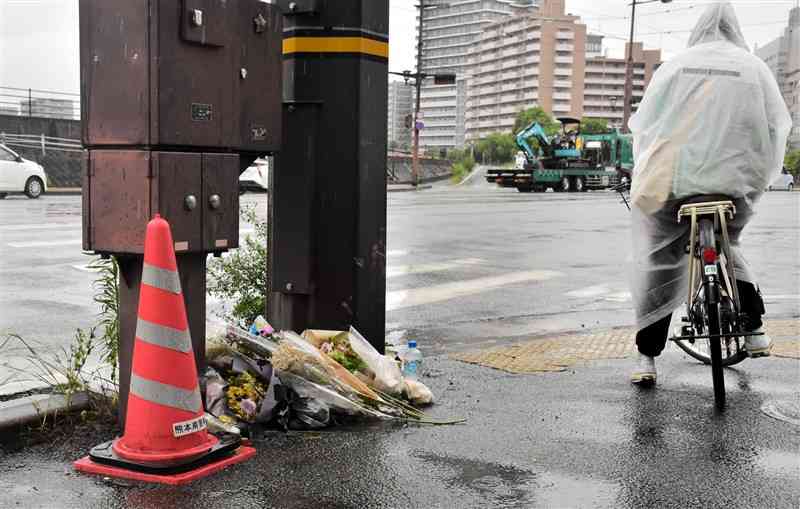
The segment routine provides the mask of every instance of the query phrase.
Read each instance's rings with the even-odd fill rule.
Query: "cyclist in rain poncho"
[[[688,256],[685,251],[689,235],[689,222],[676,223],[677,210],[687,198],[700,195],[726,195],[733,199],[737,209],[735,220],[729,225],[736,277],[739,281],[740,299],[748,330],[760,330],[763,303],[750,270],[739,249],[739,238],[764,190],[781,169],[791,120],[775,79],[764,62],[749,53],[732,6],[726,1],[709,6],[699,20],[690,38],[687,50],[664,64],[657,70],[636,113],[628,123],[634,137],[635,166],[631,189],[633,249],[632,291],[637,319],[636,343],[641,357],[632,379],[636,383],[654,383],[656,378],[654,359],[663,350],[668,336],[671,313],[683,303],[688,290]],[[747,337],[746,346],[751,354],[768,355],[771,342],[767,336]]]

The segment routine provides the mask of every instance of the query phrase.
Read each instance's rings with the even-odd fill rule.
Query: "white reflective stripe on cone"
[[[176,294],[181,294],[181,284],[177,271],[167,270],[144,262],[142,276],[142,283],[162,290]]]
[[[142,341],[151,344],[184,353],[188,353],[192,351],[192,346],[190,332],[188,329],[184,330],[180,330],[154,323],[138,318],[136,332],[136,337]]]
[[[148,380],[132,373],[130,383],[130,393],[135,395],[140,398],[150,402],[190,412],[196,412],[201,411],[202,407],[201,397],[198,386],[191,390],[183,389],[159,382]]]

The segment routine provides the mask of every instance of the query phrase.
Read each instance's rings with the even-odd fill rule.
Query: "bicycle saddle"
[[[733,202],[734,200],[732,197],[720,194],[710,194],[706,195],[698,195],[690,197],[682,201],[681,205],[687,205],[700,203],[715,202],[719,202],[728,201]]]

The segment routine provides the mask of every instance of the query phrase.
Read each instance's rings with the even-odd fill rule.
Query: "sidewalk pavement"
[[[427,184],[421,184],[415,187],[411,184],[387,184],[387,192],[410,192],[431,189],[433,185]]]
[[[466,363],[443,355],[425,359],[423,381],[431,387],[438,401],[428,412],[438,418],[465,417],[468,423],[455,426],[376,426],[304,433],[271,433],[256,442],[257,458],[186,487],[172,488],[108,480],[76,474],[69,464],[96,443],[111,438],[112,430],[86,427],[56,441],[0,456],[0,507],[168,507],[185,508],[271,507],[290,508],[319,507],[359,508],[404,507],[449,508],[517,507],[521,508],[602,507],[796,508],[800,503],[800,435],[796,424],[769,416],[761,409],[799,408],[800,362],[792,358],[749,359],[725,372],[729,407],[721,414],[714,409],[710,370],[670,345],[658,361],[659,383],[655,389],[640,389],[628,383],[631,359],[582,359],[556,372],[517,374]],[[597,352],[613,351],[623,334],[616,330],[580,336],[542,337],[515,346],[533,351],[536,344],[551,342],[561,347],[592,344]]]

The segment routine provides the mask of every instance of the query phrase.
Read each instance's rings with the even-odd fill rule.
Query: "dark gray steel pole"
[[[280,2],[284,10],[284,120],[282,150],[271,169],[269,265],[270,294],[267,309],[268,319],[277,328],[301,331],[306,328],[346,329],[353,324],[378,350],[383,351],[385,336],[385,276],[388,59],[388,0],[339,0],[335,2]]]
[[[631,114],[632,108],[633,66],[633,48],[635,21],[635,16],[636,0],[632,0],[632,5],[630,36],[627,54],[626,75],[624,95],[623,132],[629,132],[628,124]]]
[[[415,87],[416,92],[413,134],[412,178],[412,185],[417,188],[419,181],[419,119],[422,77],[423,73],[422,68],[423,18],[425,5],[424,0],[419,0],[419,17],[418,30],[417,53]]]

